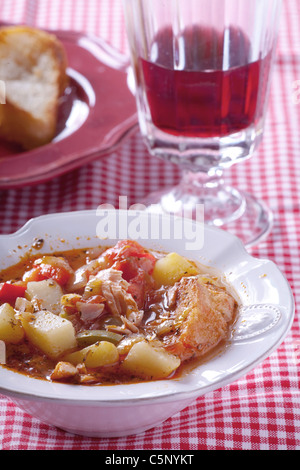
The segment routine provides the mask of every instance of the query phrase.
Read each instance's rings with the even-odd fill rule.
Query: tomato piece
[[[22,279],[27,282],[36,282],[47,279],[52,279],[62,286],[64,286],[70,279],[73,274],[73,272],[67,261],[60,257],[50,256],[44,256],[44,257],[35,261],[31,270],[25,273]]]
[[[122,271],[122,277],[128,282],[137,275],[139,268],[138,264],[137,264],[136,260],[128,259],[123,259],[125,260],[116,261],[113,266],[116,270]]]
[[[136,263],[139,268],[143,269],[146,273],[152,274],[156,260],[154,256],[144,248],[137,242],[132,240],[123,240],[118,242],[115,246],[105,251],[103,255],[112,265],[118,261],[124,260],[128,260],[133,259]]]
[[[0,302],[4,303],[6,302],[10,304],[14,304],[15,300],[19,297],[24,297],[25,295],[26,288],[26,284],[22,283],[17,283],[13,284],[5,282],[0,284]]]
[[[40,275],[45,279],[52,279],[62,286],[63,285],[64,285],[68,282],[70,278],[70,274],[68,271],[63,268],[53,266],[45,264],[41,264],[40,267]]]
[[[156,258],[136,241],[130,240],[123,240],[118,242],[115,246],[107,250],[103,254],[103,255],[113,268],[122,271],[122,277],[129,283],[128,290],[135,300],[139,308],[143,308],[146,293],[152,286],[150,277],[153,271],[156,262]]]
[[[24,273],[23,277],[23,281],[27,283],[30,282],[38,282],[46,279],[46,277],[42,275],[40,268],[41,267],[33,267],[32,269]]]

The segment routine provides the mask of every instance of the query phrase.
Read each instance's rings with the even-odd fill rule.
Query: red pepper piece
[[[12,283],[5,282],[0,284],[0,302],[2,303],[6,303],[6,302],[14,305],[15,301],[17,297],[23,297],[25,296],[26,286],[25,284],[21,283],[12,284]]]

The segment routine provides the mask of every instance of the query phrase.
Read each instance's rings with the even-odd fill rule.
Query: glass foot
[[[242,192],[228,186],[223,185],[223,181],[218,178],[213,178],[203,184],[196,175],[188,173],[184,176],[183,180],[177,187],[151,194],[143,201],[147,211],[152,212],[178,215],[204,221],[206,224],[215,226],[225,230],[241,239],[244,245],[248,248],[257,244],[267,237],[273,225],[273,216],[271,211],[266,207],[264,203],[248,193]]]
[[[229,223],[223,225],[221,228],[237,236],[243,243],[248,248],[256,245],[265,239],[266,239],[272,229],[273,223],[273,213],[264,203],[248,193],[239,193],[242,194],[245,202],[244,207],[244,211],[239,218]]]

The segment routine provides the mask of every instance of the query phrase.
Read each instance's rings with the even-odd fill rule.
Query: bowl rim
[[[34,378],[9,370],[5,367],[0,366],[0,394],[17,399],[38,400],[92,406],[98,405],[105,406],[122,406],[155,401],[160,402],[184,400],[202,395],[231,383],[247,373],[271,354],[282,342],[288,333],[294,320],[295,304],[291,288],[286,279],[274,262],[269,260],[256,258],[249,254],[240,240],[236,237],[218,228],[204,225],[204,233],[210,234],[209,240],[220,240],[227,246],[234,248],[239,257],[243,262],[243,269],[247,274],[247,266],[252,267],[256,270],[262,269],[269,272],[280,284],[280,288],[283,292],[285,304],[280,306],[281,315],[283,319],[283,324],[277,325],[268,341],[268,346],[259,351],[253,359],[238,367],[232,367],[230,371],[221,372],[220,377],[213,377],[213,365],[226,357],[227,351],[208,363],[209,370],[212,374],[212,378],[204,379],[198,375],[199,370],[206,372],[201,365],[183,378],[156,381],[133,384],[90,386],[56,383]],[[96,210],[82,210],[77,211],[55,213],[38,216],[27,221],[22,227],[12,234],[0,235],[0,260],[1,258],[1,242],[15,242],[33,234],[36,227],[46,225],[47,229],[54,219],[58,223],[68,223],[72,220],[84,219],[93,223],[97,220]],[[148,217],[149,213],[142,211],[113,210],[106,210],[109,216],[117,213],[121,218],[140,213],[141,217]],[[230,345],[231,352],[244,346],[244,342]],[[187,224],[193,227],[200,222],[189,220]],[[256,344],[260,349],[261,345],[261,339]],[[163,221],[164,216],[155,214],[154,217],[162,217]],[[99,236],[94,239],[99,243]]]

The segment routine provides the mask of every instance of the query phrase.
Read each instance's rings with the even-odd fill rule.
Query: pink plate
[[[68,68],[67,72],[70,78],[70,84],[61,100],[56,138],[49,144],[30,151],[23,151],[16,145],[0,142],[0,188],[5,189],[43,182],[77,168],[111,152],[137,124],[136,106],[134,98],[127,85],[127,59],[117,51],[102,40],[93,36],[88,36],[81,33],[64,31],[53,31],[64,44],[68,58]]]

